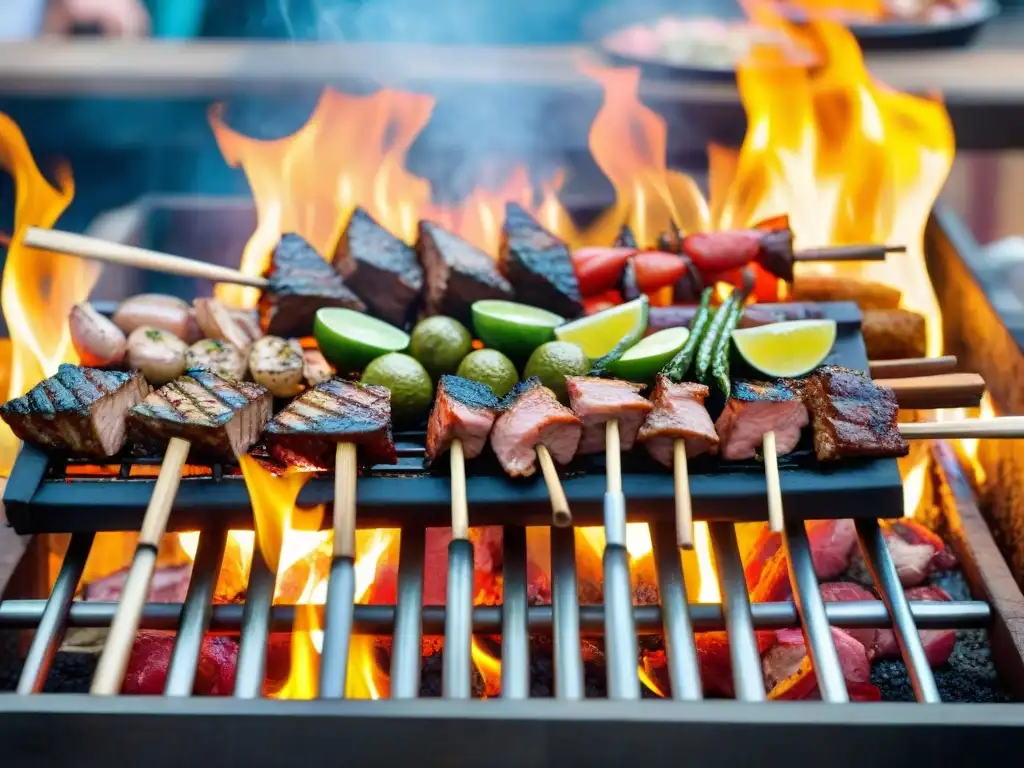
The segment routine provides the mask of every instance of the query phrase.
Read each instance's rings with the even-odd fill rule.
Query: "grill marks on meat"
[[[423,271],[412,248],[391,234],[363,209],[356,207],[339,241],[334,258],[334,266],[350,286],[364,301],[372,314],[396,326],[405,326],[423,286]]]
[[[637,440],[644,444],[650,455],[657,461],[670,468],[674,462],[674,442],[679,439],[685,440],[687,457],[691,458],[707,452],[714,453],[718,449],[719,437],[703,403],[709,392],[708,386],[692,383],[675,383],[663,375],[658,375],[651,400],[653,407],[639,431]]]
[[[260,308],[268,334],[287,337],[312,335],[315,312],[322,307],[340,307],[365,312],[366,306],[346,285],[342,278],[326,260],[305,240],[297,234],[284,234],[273,252],[268,290],[262,295]]]
[[[467,325],[472,321],[471,304],[477,300],[494,299],[512,300],[514,294],[511,284],[499,272],[494,259],[468,242],[429,221],[420,221],[416,250],[426,279],[425,302],[425,315],[443,314],[454,317]]]
[[[570,410],[561,404],[551,390],[541,385],[538,379],[532,378],[518,384],[503,401],[504,411],[494,423],[491,436],[492,447],[504,471],[512,477],[528,477],[536,472],[536,446],[542,444],[546,446],[555,462],[565,465],[572,459],[579,444],[583,428],[582,421]]]
[[[524,209],[513,203],[507,203],[499,263],[501,270],[511,284],[519,301],[546,308],[560,315],[571,318],[579,316],[584,311],[577,279],[567,244],[545,229]]]
[[[632,448],[640,428],[654,406],[638,393],[644,389],[644,385],[625,381],[592,377],[567,377],[566,382],[572,411],[583,421],[583,431],[577,453],[583,455],[605,452],[606,423],[617,418],[621,450],[628,451]]]
[[[808,412],[795,382],[780,380],[772,382],[758,382],[737,379],[733,384],[731,396],[715,424],[721,444],[721,455],[723,459],[733,461],[753,458],[763,442],[764,434],[775,431],[777,454],[781,456],[793,451],[799,442],[802,429],[809,423]]]
[[[845,458],[864,457],[899,457],[909,454],[909,446],[898,430],[897,419],[899,410],[895,394],[891,389],[880,386],[859,372],[837,366],[823,366],[808,378],[804,385],[804,398],[810,411],[814,434],[814,448],[819,461],[832,461]]]
[[[126,418],[128,411],[146,396],[149,386],[139,371],[125,372],[107,371],[62,363],[55,375],[39,383],[27,393],[0,406],[0,415],[19,439],[59,452],[95,458],[105,458],[116,454],[124,445],[126,434]]]
[[[453,439],[460,439],[466,459],[476,458],[482,452],[499,411],[500,403],[488,386],[459,376],[443,375],[439,381],[434,403],[427,426],[426,449],[427,461],[431,463],[448,449]]]
[[[231,460],[246,452],[256,440],[272,413],[272,399],[270,393],[260,385],[250,382],[237,382],[225,380],[206,370],[192,369],[183,376],[161,387],[130,411],[128,418],[130,432],[142,442],[155,439],[162,442],[174,437],[188,440],[199,453],[216,459]]]
[[[268,448],[275,459],[289,465],[304,465],[320,469],[333,469],[337,443],[342,442],[355,443],[359,448],[360,462],[367,466],[398,463],[391,430],[390,391],[384,387],[358,384],[335,378],[314,387],[293,400],[267,424],[264,435]]]

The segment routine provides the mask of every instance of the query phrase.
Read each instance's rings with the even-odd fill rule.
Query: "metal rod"
[[[503,530],[503,604],[501,608],[502,662],[501,695],[503,699],[524,699],[529,696],[530,682],[528,622],[527,587],[527,562],[526,529],[522,526],[506,526]]]
[[[195,560],[191,572],[188,592],[182,609],[180,622],[168,671],[164,692],[167,696],[190,696],[193,690],[203,641],[210,618],[214,594],[227,540],[227,530],[223,528],[213,528],[203,532],[200,536]]]
[[[471,654],[474,569],[474,551],[471,541],[456,538],[450,542],[448,550],[448,571],[446,597],[445,627],[442,666],[442,693],[445,698],[460,699],[469,699],[472,691],[472,658]]]
[[[582,654],[580,640],[580,612],[575,555],[575,534],[573,528],[552,527],[550,543],[551,549],[552,586],[555,683],[555,695],[557,699],[572,700],[582,699],[584,695]]]
[[[858,537],[866,564],[876,585],[882,601],[891,615],[894,633],[903,656],[916,698],[923,703],[940,703],[941,699],[905,593],[900,582],[881,529],[876,519],[856,521]]]
[[[703,699],[699,664],[681,564],[675,525],[663,522],[651,526],[651,532],[664,627],[667,666],[671,688],[671,698],[680,701],[695,701]]]
[[[606,545],[602,560],[604,577],[603,594],[605,609],[605,638],[606,671],[609,698],[620,700],[634,700],[640,698],[640,687],[638,671],[639,654],[633,610],[628,551],[622,545]]]
[[[252,699],[261,697],[265,673],[267,649],[276,577],[268,568],[259,546],[254,546],[245,602],[240,624],[240,636],[234,696],[238,698]],[[294,623],[294,611],[286,630],[290,631]]]
[[[69,611],[72,604],[77,586],[81,578],[94,538],[93,533],[80,533],[73,535],[51,593],[47,601],[27,654],[17,687],[17,693],[23,695],[38,693],[43,689],[50,668],[64,635]]]
[[[324,615],[322,652],[320,661],[318,697],[322,699],[345,698],[346,693],[349,653],[354,620],[355,582],[355,560],[347,555],[337,555],[332,558]]]
[[[719,579],[723,594],[722,606],[728,638],[736,698],[741,701],[764,701],[765,695],[759,648],[755,634],[748,594],[733,523],[710,523],[709,527]]]
[[[401,530],[397,594],[390,673],[391,695],[392,699],[410,699],[419,696],[422,650],[422,632],[421,621],[425,528],[410,526]],[[354,609],[357,615],[361,605]]]
[[[831,703],[849,703],[849,698],[843,673],[828,621],[815,572],[804,521],[792,519],[785,527],[782,536],[794,598],[801,617],[805,641],[814,670],[822,700]]]

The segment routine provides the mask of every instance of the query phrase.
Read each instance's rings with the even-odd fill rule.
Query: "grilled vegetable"
[[[183,374],[186,369],[185,356],[188,347],[182,340],[170,332],[147,326],[143,326],[134,330],[127,338],[127,363],[130,368],[139,369],[150,383],[156,386],[163,385]]]
[[[288,340],[274,336],[267,336],[253,343],[249,353],[249,367],[254,380],[270,391],[276,397],[283,398],[297,395],[303,383],[305,359],[301,348],[296,340]]]
[[[610,247],[592,247],[575,250],[572,254],[572,259],[579,285],[580,293],[587,298],[616,287],[628,259],[634,251],[630,248]]]
[[[187,368],[208,370],[225,380],[238,381],[243,379],[247,368],[245,355],[239,348],[229,342],[218,339],[203,339],[190,346],[185,353],[185,363]]]
[[[672,285],[687,272],[689,265],[688,259],[675,254],[653,251],[637,253],[633,258],[636,282],[640,292],[650,293]]]
[[[232,345],[240,351],[246,350],[255,339],[259,337],[259,332],[255,337],[250,334],[251,329],[246,327],[239,317],[215,298],[199,298],[194,300],[194,311],[196,321],[207,340],[222,340]]]
[[[124,360],[127,350],[127,340],[125,334],[109,319],[100,314],[86,301],[73,307],[69,316],[69,329],[72,342],[83,366],[103,367],[120,364]]]
[[[698,349],[696,360],[696,378],[703,383],[707,384],[711,371],[711,366],[717,344],[724,328],[729,319],[734,305],[737,299],[738,292],[734,291],[717,310]]]
[[[738,324],[743,312],[743,304],[742,300],[737,300],[731,307],[727,318],[720,335],[716,340],[712,360],[711,375],[724,397],[729,398],[731,391],[731,383],[729,375],[729,356],[731,344],[731,334]]]
[[[710,307],[710,301],[713,289],[708,288],[703,291],[700,304],[690,327],[690,335],[680,352],[664,367],[662,372],[670,381],[678,383],[684,380],[693,362],[702,339],[712,319],[713,312]]]
[[[118,306],[112,318],[113,322],[126,334],[131,334],[140,326],[165,331],[180,339],[188,335],[192,320],[189,304],[178,297],[158,294],[142,294],[127,299]]]

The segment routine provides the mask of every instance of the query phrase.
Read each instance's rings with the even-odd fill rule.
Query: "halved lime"
[[[533,306],[501,300],[481,300],[473,303],[471,309],[475,334],[486,346],[499,350],[514,360],[523,361],[539,346],[554,339],[554,329],[565,322],[564,318],[551,312]]]
[[[639,382],[649,382],[653,380],[658,371],[682,349],[689,336],[689,329],[685,327],[676,327],[659,331],[643,339],[629,349],[617,360],[608,365],[610,372],[623,379]]]
[[[578,344],[592,361],[598,359],[609,353],[622,341],[633,342],[639,341],[646,329],[648,317],[648,300],[646,295],[636,299],[566,324],[554,330],[557,339]]]
[[[732,331],[732,340],[738,352],[747,363],[760,372],[775,377],[791,377],[806,374],[824,362],[834,345],[837,329],[835,320],[825,319],[814,319],[782,322]]]
[[[314,336],[324,357],[342,373],[361,370],[374,359],[388,353],[403,351],[409,346],[410,337],[405,332],[383,321],[353,310],[342,308],[321,308],[315,313]]]

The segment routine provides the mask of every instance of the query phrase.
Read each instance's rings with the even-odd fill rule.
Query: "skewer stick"
[[[100,657],[90,690],[93,695],[117,695],[122,687],[130,654],[156,566],[157,549],[166,528],[190,448],[190,442],[179,438],[171,438],[143,521],[135,554],[110,629],[107,641]]]
[[[839,246],[800,250],[793,253],[794,261],[803,263],[812,262],[878,261],[884,261],[889,253],[903,253],[907,250],[905,245],[884,245],[866,244],[868,245]]]
[[[622,493],[621,461],[621,449],[618,419],[611,419],[606,424],[606,462],[607,492],[612,493]]]
[[[899,423],[898,428],[905,439],[953,439],[968,438],[981,439],[1015,439],[1024,438],[1024,416],[1008,416],[979,419],[967,419],[944,422]]]
[[[776,437],[774,431],[768,431],[763,438],[763,454],[767,487],[769,528],[773,532],[781,533],[784,528],[784,520],[776,441]]]
[[[201,261],[177,256],[139,247],[126,245],[80,234],[33,227],[28,227],[23,239],[24,245],[43,250],[71,255],[105,263],[134,267],[146,270],[194,278],[266,289],[270,283],[266,278],[246,274],[240,271]]]
[[[333,528],[334,532],[333,553],[335,557],[355,558],[356,485],[357,481],[357,456],[355,443],[340,442],[336,449]]]
[[[566,496],[552,458],[546,446],[538,444],[535,449],[550,496],[552,507],[553,523],[554,527],[570,527],[572,523],[572,516]]]
[[[468,539],[468,506],[466,486],[465,461],[462,443],[459,439],[454,439],[451,444],[450,449],[451,499],[451,523],[453,539]]]
[[[685,440],[680,439],[674,442],[674,461],[675,508],[677,543],[681,549],[690,550],[694,549],[694,539],[692,501],[690,494],[688,475],[688,463]]]
[[[892,389],[901,408],[908,409],[926,409],[964,407],[978,407],[985,391],[985,380],[977,373],[948,373],[936,375],[881,379],[878,384]]]
[[[869,374],[874,379],[886,379],[936,375],[956,372],[958,361],[956,356],[947,355],[938,357],[910,358],[887,360],[877,360],[869,361]]]

